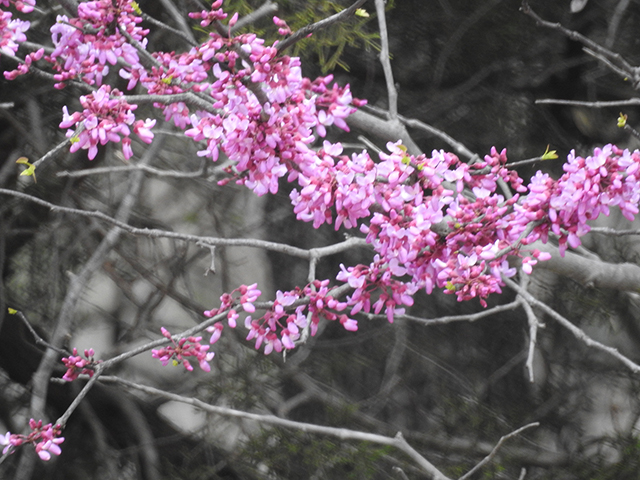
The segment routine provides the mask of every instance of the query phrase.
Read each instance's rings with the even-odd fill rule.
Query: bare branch
[[[498,442],[492,451],[480,462],[464,475],[458,479],[461,480],[465,480],[471,477],[475,473],[488,463],[493,459],[504,442],[517,435],[518,435],[525,430],[533,427],[537,427],[540,425],[537,421],[526,425],[508,434],[503,436]]]
[[[590,258],[568,251],[561,256],[558,248],[549,243],[536,242],[536,248],[551,254],[551,260],[538,262],[535,268],[546,269],[572,279],[588,288],[609,288],[622,291],[631,291],[636,292],[640,291],[640,265],[629,263],[610,263],[594,258]]]
[[[522,305],[526,314],[529,326],[529,344],[526,365],[527,370],[529,373],[529,379],[532,384],[534,380],[533,363],[537,338],[537,332],[539,328],[544,326],[537,318],[530,304],[523,300]],[[521,272],[521,287],[526,291],[529,281],[529,276],[523,272]],[[518,298],[522,299],[522,296],[518,295]]]
[[[598,233],[613,236],[639,235],[640,235],[640,229],[617,230],[612,228],[606,227],[592,227],[590,231],[593,233]]]
[[[170,170],[162,170],[142,164],[131,164],[127,166],[100,167],[88,169],[72,171],[61,171],[56,174],[59,177],[72,177],[76,178],[94,175],[101,175],[111,173],[119,173],[130,172],[140,170],[150,173],[159,177],[182,178],[199,178],[205,176],[205,165],[204,162],[200,169],[194,172],[185,172]]]
[[[73,326],[74,312],[78,301],[88,281],[97,270],[106,256],[116,244],[121,232],[120,228],[114,227],[107,234],[81,269],[78,274],[74,276],[69,284],[67,291],[58,315],[54,331],[51,338],[51,346],[60,347]],[[33,385],[31,398],[30,413],[32,418],[44,418],[48,385],[58,354],[56,350],[48,348],[43,356],[39,366],[33,376]],[[116,217],[119,221],[128,219],[136,202],[142,185],[143,175],[141,171],[133,174],[130,179],[129,188],[120,204]],[[33,466],[33,457],[24,456],[21,459],[16,480],[26,480],[30,477]],[[162,145],[161,140],[152,144],[143,157],[142,162],[148,162]]]
[[[615,107],[636,105],[640,105],[640,98],[632,98],[627,100],[605,101],[598,101],[594,102],[580,101],[557,99],[539,99],[534,102],[537,104],[569,105],[572,106],[581,106],[589,108],[600,108]]]
[[[232,33],[236,31],[254,23],[261,18],[275,13],[278,9],[278,5],[270,0],[267,0],[264,4],[257,9],[241,18],[238,21],[232,28],[231,31]]]
[[[197,44],[190,29],[189,28],[189,33],[185,33],[184,31],[176,29],[158,20],[143,12],[141,16],[144,20],[162,29],[172,33],[182,39],[190,45],[195,47]],[[178,18],[182,18],[180,15]]]
[[[200,236],[180,233],[157,229],[141,228],[134,227],[98,211],[89,211],[59,206],[24,193],[6,189],[0,189],[0,195],[7,195],[27,200],[48,208],[55,212],[66,213],[103,220],[131,234],[154,238],[169,238],[215,246],[248,246],[278,252],[305,259],[309,259],[312,253],[323,256],[336,254],[354,247],[360,247],[368,245],[364,239],[356,237],[351,237],[340,243],[324,247],[307,250],[280,243],[248,238],[238,238],[234,239]]]
[[[559,23],[555,23],[544,20],[533,11],[526,0],[523,0],[520,10],[527,15],[533,18],[538,25],[558,31],[567,37],[575,41],[582,43],[587,49],[596,54],[598,59],[602,60],[606,60],[605,64],[611,68],[622,77],[632,79],[634,88],[637,89],[640,84],[640,76],[639,69],[631,65],[620,55],[604,47],[575,31],[567,29]]]
[[[292,429],[308,433],[312,433],[330,436],[345,440],[357,440],[395,447],[409,456],[427,473],[431,475],[434,480],[450,480],[445,475],[407,443],[400,432],[394,438],[381,435],[342,428],[329,427],[289,420],[271,415],[256,414],[219,406],[215,406],[194,398],[186,397],[129,381],[112,376],[103,376],[99,379],[103,382],[114,383],[169,400],[192,405],[204,411],[228,417],[252,420],[265,424]],[[511,437],[520,431],[510,433]]]
[[[607,346],[599,342],[594,340],[586,334],[583,330],[576,326],[543,302],[539,301],[511,280],[504,278],[504,283],[519,294],[532,306],[538,307],[568,330],[579,340],[589,347],[597,349],[609,354],[623,363],[631,370],[635,373],[640,373],[640,366],[622,354],[615,348]]]
[[[434,319],[427,319],[410,315],[396,315],[395,318],[408,320],[428,326],[446,324],[456,322],[472,322],[506,311],[513,310],[521,306],[522,302],[520,299],[513,302],[483,310],[479,312],[471,314],[448,316],[439,317]],[[388,316],[381,314],[361,314],[370,319],[386,320]]]
[[[439,138],[451,146],[457,154],[474,161],[480,158],[477,154],[471,151],[463,144],[441,130],[438,129],[417,119],[410,119],[401,115],[397,115],[398,120],[408,127],[422,130]],[[369,111],[379,116],[388,116],[387,112],[379,108],[368,105],[362,108],[364,110]],[[353,116],[353,115],[349,117],[349,122]]]
[[[358,0],[349,7],[329,17],[307,26],[303,27],[295,32],[289,37],[276,45],[276,49],[281,52],[288,48],[302,39],[312,34],[317,31],[343,20],[354,14],[357,9],[364,4],[368,0]]]
[[[398,114],[397,107],[397,102],[398,96],[394,81],[390,60],[389,46],[385,10],[385,0],[375,0],[376,10],[380,34],[381,44],[381,49],[379,57],[382,65],[385,78],[388,97],[388,110],[389,120],[395,120]]]
[[[176,7],[171,0],[159,0],[160,2],[167,11],[172,18],[178,23],[179,31],[183,34],[181,37],[187,40],[192,46],[196,44],[194,35],[192,30],[181,13]]]

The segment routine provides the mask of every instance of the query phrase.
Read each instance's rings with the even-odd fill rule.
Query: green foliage
[[[248,442],[242,455],[254,459],[255,463],[264,466],[278,478],[322,478],[361,479],[387,478],[392,469],[386,460],[388,455],[393,453],[392,447],[375,445],[362,442],[339,442],[332,438],[275,428],[263,432]]]
[[[373,26],[370,22],[376,16],[371,12],[367,11],[370,17],[355,15],[345,21],[339,22],[316,32],[310,37],[297,42],[289,51],[289,55],[302,57],[304,62],[317,62],[323,74],[334,70],[337,66],[349,72],[349,67],[342,59],[342,55],[346,46],[368,49],[373,48],[379,51],[377,27],[374,20]],[[275,0],[279,8],[277,16],[285,20],[293,32],[308,25],[315,23],[341,11],[353,2],[342,0],[335,1],[319,0],[298,1],[292,0]],[[245,29],[265,38],[269,44],[282,38],[277,32],[270,17]],[[258,8],[263,4],[263,0],[227,0],[225,4],[226,11],[237,11],[241,16],[245,15]],[[394,0],[390,0],[386,3],[388,9],[393,7]]]

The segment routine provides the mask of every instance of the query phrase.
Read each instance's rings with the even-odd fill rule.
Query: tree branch
[[[310,25],[308,25],[296,31],[289,37],[276,45],[276,49],[280,53],[302,39],[310,35],[319,30],[341,21],[354,14],[357,9],[364,4],[368,0],[358,0],[349,7],[331,16]]]
[[[492,451],[480,462],[464,475],[457,480],[466,480],[488,463],[493,459],[504,442],[517,435],[518,435],[525,430],[534,427],[538,427],[540,424],[537,422],[526,425],[508,434],[503,436],[498,442]]]
[[[583,330],[576,326],[543,302],[538,300],[511,280],[505,278],[504,281],[507,286],[518,293],[526,301],[532,306],[538,307],[568,330],[579,340],[589,347],[597,349],[609,354],[620,361],[635,373],[640,373],[640,366],[622,354],[615,348],[607,346],[599,342],[594,340],[586,334]]]
[[[194,398],[186,397],[161,390],[156,388],[135,383],[112,376],[101,376],[100,381],[107,383],[114,383],[169,400],[192,405],[206,412],[234,418],[253,420],[265,424],[286,428],[293,429],[307,433],[312,433],[330,436],[344,440],[357,440],[395,447],[409,456],[427,473],[431,475],[434,480],[450,480],[445,475],[407,443],[400,432],[394,438],[381,435],[342,428],[329,427],[289,420],[270,415],[256,414],[224,407],[215,406]]]

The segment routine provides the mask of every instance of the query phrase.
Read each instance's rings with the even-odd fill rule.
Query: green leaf
[[[549,145],[547,145],[547,147],[545,151],[541,157],[541,160],[547,160],[556,159],[558,158],[557,151],[555,150],[549,150]]]
[[[12,308],[8,308],[8,313],[12,315],[15,315],[17,312],[17,310]]]
[[[629,116],[622,113],[620,113],[620,114],[617,121],[617,125],[619,128],[623,128],[627,125],[626,124],[628,117]]]
[[[367,18],[370,16],[366,10],[361,8],[357,8],[355,12],[355,15],[360,17]]]
[[[37,182],[35,174],[35,165],[31,164],[26,157],[20,157],[15,163],[27,165],[28,168],[27,168],[20,173],[20,176],[32,176],[36,184]]]

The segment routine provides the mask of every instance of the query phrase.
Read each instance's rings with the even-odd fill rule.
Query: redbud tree
[[[359,0],[322,21],[292,32],[286,20],[268,12],[278,39],[272,42],[237,29],[244,19],[219,0],[201,8],[191,8],[179,30],[157,21],[131,0],[61,1],[48,40],[40,44],[29,40],[30,25],[46,15],[35,1],[2,0],[0,45],[5,79],[17,83],[34,76],[54,89],[78,91],[77,102],[63,106],[56,121],[61,133],[59,144],[36,159],[20,155],[21,176],[34,183],[53,171],[55,157],[76,153],[97,162],[105,152],[124,161],[131,181],[115,214],[60,205],[16,189],[0,189],[4,197],[37,204],[61,213],[94,219],[110,229],[68,285],[64,298],[52,315],[58,318],[33,377],[28,430],[0,435],[4,458],[30,445],[44,462],[63,454],[67,422],[94,386],[105,381],[174,400],[179,396],[112,376],[118,364],[145,354],[163,365],[210,372],[223,354],[215,355],[219,340],[239,334],[254,350],[286,360],[320,335],[330,324],[353,333],[365,322],[428,321],[412,310],[416,296],[440,292],[462,302],[478,302],[477,313],[438,321],[473,320],[502,311],[505,307],[487,303],[507,289],[517,295],[508,308],[523,312],[527,322],[526,369],[533,382],[536,341],[543,316],[551,318],[588,346],[605,353],[637,374],[640,368],[633,358],[591,337],[528,290],[529,275],[544,269],[570,276],[587,285],[636,292],[640,284],[640,271],[635,265],[613,266],[585,254],[582,240],[597,219],[615,212],[633,223],[640,203],[640,151],[606,143],[584,155],[571,150],[558,176],[540,171],[524,179],[499,145],[479,156],[434,127],[399,116],[387,40],[384,2]],[[256,280],[227,286],[221,294],[208,297],[195,326],[177,331],[167,324],[155,331],[154,339],[98,359],[93,348],[65,350],[67,337],[74,332],[74,313],[84,288],[98,268],[109,269],[108,256],[125,234],[194,244],[212,255],[209,272],[219,276],[217,247],[247,246],[296,257],[307,262],[306,281],[288,289],[272,289]],[[311,248],[251,238],[200,235],[163,228],[133,226],[132,207],[141,194],[142,172],[159,173],[148,165],[166,132],[186,138],[196,150],[184,162],[204,162],[200,176],[223,190],[245,188],[258,198],[287,194],[293,216],[317,230],[330,229],[344,233],[344,239]],[[388,109],[383,111],[354,96],[350,87],[331,76],[305,78],[300,58],[287,55],[294,44],[330,24],[375,15],[380,28],[381,58],[388,96]],[[264,424],[396,447],[412,458],[415,468],[434,478],[450,478],[402,438],[294,421],[285,415],[271,416],[212,405],[190,396],[178,398],[207,412],[250,419]],[[49,423],[44,405],[51,376],[62,382],[84,382],[62,415]],[[341,143],[336,136],[353,128],[389,135],[381,149],[366,140],[367,149]],[[450,142],[451,150],[422,151],[411,138],[406,127],[426,129]],[[635,70],[615,54],[581,36],[577,38],[608,64],[637,83]],[[182,46],[173,52],[149,47],[154,30],[177,36]],[[326,257],[348,252],[332,276],[319,276],[319,265]],[[9,306],[7,322],[30,322],[28,309]],[[34,462],[24,454],[17,474],[28,479]],[[538,18],[525,3],[523,11],[545,26],[561,29]],[[548,148],[536,161],[553,160],[558,155]],[[529,424],[511,432],[511,436],[535,425]],[[626,128],[626,116],[620,115],[619,126]],[[480,461],[468,474],[484,466]]]

